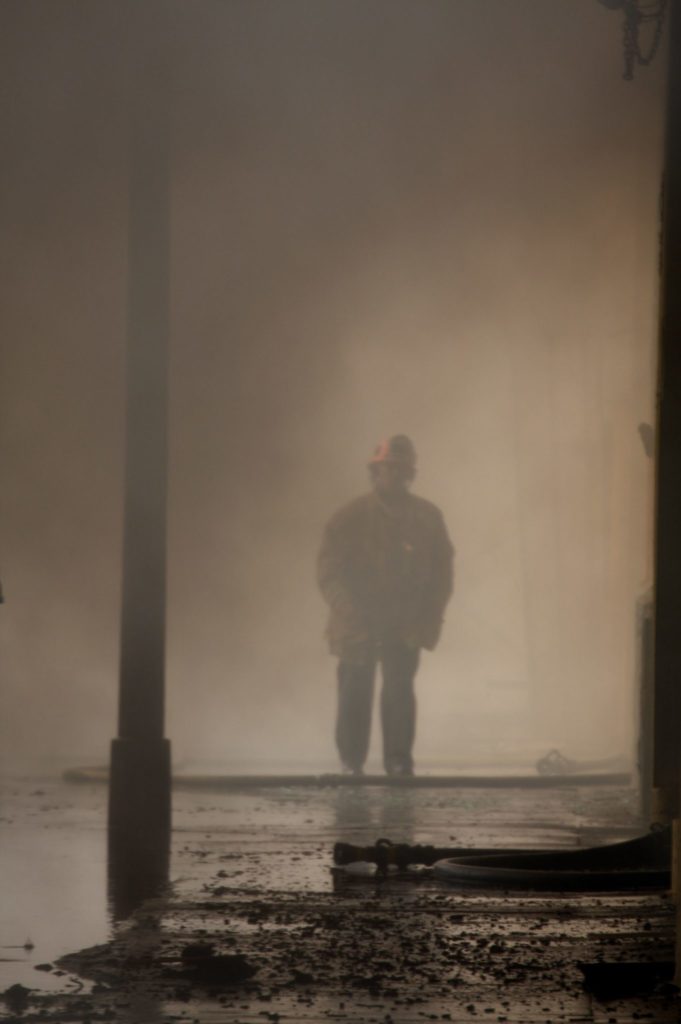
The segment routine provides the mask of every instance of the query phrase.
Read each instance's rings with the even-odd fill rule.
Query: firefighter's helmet
[[[399,464],[413,471],[416,465],[416,454],[412,441],[405,435],[400,434],[381,441],[375,450],[369,464],[371,466],[384,462]]]

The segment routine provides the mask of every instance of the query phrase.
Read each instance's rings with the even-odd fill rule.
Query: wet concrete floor
[[[97,786],[70,786],[55,780],[6,782],[2,808],[4,839],[0,853],[6,898],[0,933],[0,1019],[15,1021],[119,1021],[142,1024],[170,1021],[332,1021],[421,1022],[425,1020],[543,1022],[681,1020],[676,992],[659,977],[595,996],[584,991],[580,962],[659,963],[673,959],[674,911],[666,893],[518,894],[478,890],[458,891],[435,881],[427,870],[384,880],[362,866],[340,875],[331,871],[331,850],[336,839],[367,846],[383,836],[397,842],[488,847],[576,848],[624,839],[641,831],[635,794],[627,787],[574,787],[542,790],[343,788],[175,793],[169,892],[142,905],[129,919],[114,921],[106,886],[105,788]]]

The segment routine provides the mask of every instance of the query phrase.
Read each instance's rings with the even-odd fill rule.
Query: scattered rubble
[[[31,990],[18,983],[16,983],[4,991],[2,996],[9,1010],[13,1013],[21,1014],[27,1006]]]

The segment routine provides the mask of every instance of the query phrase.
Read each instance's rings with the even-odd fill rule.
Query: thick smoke
[[[663,60],[623,83],[619,16],[588,0],[241,0],[186,3],[158,4],[158,47],[168,47],[173,65],[171,426],[168,643],[168,731],[178,760],[279,761],[332,765],[333,667],[323,643],[324,608],[314,586],[314,559],[323,523],[338,505],[366,488],[365,460],[378,438],[397,431],[412,435],[420,455],[416,490],[442,506],[457,550],[457,584],[441,648],[423,659],[417,764],[534,757],[552,745],[586,758],[631,752],[636,720],[635,602],[650,584],[652,474],[636,426],[654,416],[657,221],[664,72]],[[8,760],[53,756],[103,759],[115,730],[122,504],[126,249],[127,45],[131,29],[127,5],[8,0],[1,12],[6,157],[2,164],[2,396],[3,749]]]

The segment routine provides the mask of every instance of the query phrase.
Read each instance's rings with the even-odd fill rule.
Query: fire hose
[[[539,851],[526,849],[444,848],[393,843],[383,838],[371,847],[359,847],[339,842],[334,846],[334,862],[338,867],[361,861],[375,864],[380,875],[387,875],[391,867],[403,872],[411,865],[420,865],[431,868],[435,879],[464,887],[543,890],[548,891],[605,891],[636,889],[664,889],[670,886],[671,844],[671,828],[664,827],[627,841],[588,849]]]

